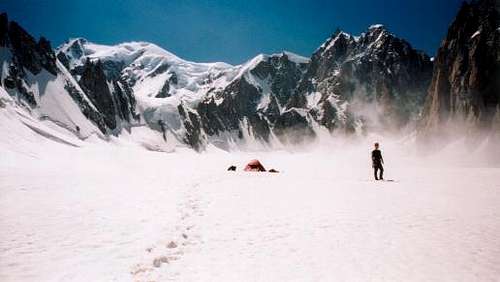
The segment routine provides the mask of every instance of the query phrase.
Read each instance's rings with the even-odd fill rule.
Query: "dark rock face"
[[[183,141],[189,145],[197,151],[201,150],[202,146],[205,141],[202,136],[201,126],[201,122],[197,114],[193,111],[186,108],[181,103],[178,107],[178,112],[182,119],[184,126],[186,130],[186,134]]]
[[[38,108],[36,95],[28,90],[33,83],[37,83],[36,78],[29,78],[26,72],[30,71],[34,76],[45,70],[53,76],[49,80],[62,82],[64,90],[73,100],[80,109],[84,116],[97,126],[101,132],[105,133],[109,130],[116,127],[116,116],[129,122],[130,117],[137,118],[135,111],[135,100],[129,87],[125,84],[118,82],[113,83],[113,92],[109,91],[107,81],[102,75],[102,66],[98,64],[88,66],[82,73],[81,84],[89,93],[88,100],[85,94],[65,72],[63,67],[57,65],[57,60],[61,59],[64,66],[68,64],[64,57],[55,55],[49,41],[42,37],[37,41],[15,22],[9,22],[6,14],[0,14],[0,47],[8,49],[12,55],[9,65],[8,75],[0,79],[1,84],[13,97],[19,97],[18,102],[32,108]]]
[[[156,98],[165,98],[170,96],[169,92],[170,88],[170,86],[169,81],[166,81],[163,86],[159,92],[155,97]]]
[[[116,128],[116,119],[117,113],[110,90],[107,83],[107,80],[102,67],[102,63],[98,61],[94,63],[88,60],[85,65],[84,70],[79,81],[80,85],[89,98],[99,111],[104,115],[106,126],[112,130]]]
[[[140,119],[139,115],[136,111],[136,101],[130,83],[123,77],[121,72],[124,67],[124,62],[120,61],[106,60],[104,61],[98,60],[94,62],[87,59],[83,65],[71,66],[70,63],[72,58],[80,58],[87,54],[83,46],[88,43],[85,39],[81,38],[70,41],[72,42],[65,52],[57,51],[57,58],[69,71],[78,82],[93,104],[103,116],[105,121],[106,128],[104,131],[100,125],[101,132],[106,133],[107,129],[112,130],[120,130],[122,121],[126,123],[125,125],[132,123]]]
[[[196,110],[199,115],[204,132],[209,136],[218,135],[223,132],[237,132],[239,138],[243,138],[243,130],[248,130],[247,134],[268,143],[274,125],[281,115],[280,108],[284,106],[295,91],[297,84],[305,69],[307,64],[294,62],[289,59],[287,53],[278,55],[259,58],[255,65],[239,78],[235,80],[222,90],[212,92],[199,104]],[[268,102],[264,101],[264,96],[268,97]]]
[[[19,96],[20,100],[26,102],[29,107],[36,107],[37,104],[34,93],[28,90],[25,83],[23,79],[25,77],[25,73],[19,68],[17,64],[13,63],[9,66],[8,74],[3,80],[3,85],[8,92],[16,92]]]
[[[5,47],[10,47],[16,60],[20,67],[24,67],[32,73],[36,75],[43,69],[45,69],[53,75],[57,75],[56,58],[49,41],[42,37],[38,42],[14,21],[9,22],[7,15],[4,13],[0,15],[0,32],[3,32],[0,36],[0,46]]]
[[[463,121],[467,119],[482,128],[490,128],[498,111],[500,99],[500,0],[483,0],[475,2],[463,4],[454,21],[449,28],[448,33],[437,53],[432,81],[428,90],[428,94],[420,126],[420,132],[424,134],[431,134],[442,127],[447,121]]]
[[[125,81],[120,79],[112,82],[113,83],[113,87],[116,106],[120,119],[130,123],[134,121],[139,120],[140,116],[136,112],[135,108],[136,104],[136,101],[132,90]]]
[[[263,132],[256,132],[258,136],[267,139],[270,131],[263,125],[259,124],[262,120],[256,110],[257,105],[261,96],[259,90],[244,79],[241,79],[234,82],[221,92],[207,99],[199,104],[197,111],[201,119],[204,131],[209,135],[216,135],[225,131],[236,131],[240,130],[240,124],[245,118],[250,123],[252,130],[257,131],[263,129]],[[220,104],[215,103],[215,99],[222,100]]]
[[[44,69],[53,75],[57,75],[58,71],[56,64],[56,58],[50,44],[43,36],[38,42],[14,21],[9,22],[7,15],[3,12],[0,16],[0,47],[9,48],[12,53],[12,61],[9,67],[8,76],[1,78],[1,83],[8,91],[17,93],[19,98],[31,107],[35,107],[37,103],[34,95],[29,89],[24,81],[26,76],[25,69],[35,75],[39,73]]]
[[[285,105],[289,99],[291,95],[295,92],[298,82],[301,78],[307,66],[307,63],[298,63],[291,61],[286,53],[283,53],[279,56],[271,56],[268,61],[264,61],[258,64],[256,68],[252,69],[251,73],[264,80],[267,76],[271,76],[271,90],[279,105]]]
[[[370,104],[379,109],[379,113],[369,113],[376,114],[381,126],[394,126],[398,128],[405,125],[411,118],[417,115],[423,103],[426,88],[430,80],[432,71],[432,63],[427,55],[412,48],[410,44],[390,33],[382,25],[376,25],[369,28],[367,32],[356,38],[339,30],[313,54],[309,67],[298,88],[298,96],[289,102],[288,108],[297,107],[305,107],[306,100],[304,96],[316,92],[322,93],[318,105],[311,113],[317,122],[331,130],[336,127],[353,128],[355,120],[364,120],[366,126],[370,126],[370,120],[366,119],[363,113],[365,105]],[[350,108],[343,115],[339,115],[338,103],[348,102]],[[349,119],[347,115],[354,117]]]
[[[338,31],[322,46],[313,55],[309,63],[301,64],[290,60],[286,53],[261,60],[248,71],[249,76],[244,75],[230,84],[224,90],[211,92],[205,100],[200,103],[196,110],[199,114],[204,132],[209,136],[218,135],[225,131],[234,132],[239,131],[239,136],[243,136],[242,124],[247,124],[250,135],[267,142],[272,133],[285,143],[299,143],[315,137],[314,123],[326,128],[332,133],[337,127],[348,133],[354,133],[358,128],[367,129],[377,121],[376,126],[401,128],[417,116],[422,108],[426,91],[432,75],[432,62],[428,56],[412,48],[409,43],[396,37],[380,25],[376,25],[357,38],[342,32]],[[261,101],[268,91],[269,95],[267,104]],[[368,110],[365,105],[376,105]]]
[[[121,80],[109,81],[105,75],[103,65],[99,60],[95,63],[88,60],[87,61],[84,66],[79,83],[81,87],[98,110],[99,112],[103,114],[106,127],[112,130],[116,129],[119,121],[121,120],[129,122],[133,119],[137,120],[139,117],[135,111],[135,106],[136,102],[131,89],[128,84]]]
[[[73,99],[79,106],[84,116],[95,124],[96,124],[99,129],[102,133],[106,133],[107,129],[106,128],[105,118],[104,115],[92,107],[83,96],[81,92],[77,90],[75,86],[69,83],[65,84],[65,88]]]

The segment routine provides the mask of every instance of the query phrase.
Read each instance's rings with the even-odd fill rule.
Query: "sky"
[[[286,1],[258,0],[249,1],[239,0],[146,0],[142,1],[126,0],[107,1],[103,0],[0,0],[0,11],[8,13],[10,19],[18,22],[31,34],[36,37],[43,36],[50,40],[54,48],[70,38],[83,37],[93,42],[103,44],[114,44],[133,41],[145,41],[154,43],[184,59],[199,62],[221,61],[233,64],[240,64],[261,53],[274,53],[286,50],[308,57],[338,28],[355,35],[365,31],[371,24],[383,24],[393,33],[411,43],[413,47],[424,51],[431,56],[435,54],[450,25],[463,0],[390,0],[380,1],[358,0],[311,0],[307,1],[291,0]]]

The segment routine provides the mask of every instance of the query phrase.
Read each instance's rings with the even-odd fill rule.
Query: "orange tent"
[[[258,160],[254,159],[249,162],[244,169],[244,171],[250,171],[265,172],[266,170],[263,166]]]

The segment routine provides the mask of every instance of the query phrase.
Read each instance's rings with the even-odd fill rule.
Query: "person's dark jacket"
[[[381,167],[383,163],[383,160],[382,155],[380,150],[376,149],[372,151],[372,161],[373,167]]]

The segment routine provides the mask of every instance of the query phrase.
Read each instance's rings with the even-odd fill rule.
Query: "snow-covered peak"
[[[291,61],[297,64],[305,64],[310,62],[310,59],[299,55],[288,51],[284,51],[280,54],[274,54],[271,56],[282,55],[286,55],[290,61]]]
[[[162,95],[174,95],[178,93],[196,93],[203,88],[206,92],[211,83],[225,73],[236,68],[231,65],[221,62],[207,63],[195,63],[180,58],[155,44],[146,42],[130,42],[113,45],[105,45],[93,43],[83,38],[77,38],[69,40],[57,48],[58,58],[71,70],[78,72],[88,59],[92,61],[99,60],[103,62],[108,78],[115,77],[120,77],[128,81],[138,96],[149,97],[155,97],[161,91],[166,92]]]
[[[326,51],[333,47],[337,42],[340,38],[345,39],[357,41],[357,38],[348,33],[345,32],[341,30],[337,30],[334,34],[325,41],[315,52],[322,51]]]
[[[256,66],[262,61],[266,61],[273,57],[278,58],[285,56],[292,62],[299,64],[307,63],[311,60],[310,59],[288,51],[283,51],[280,53],[276,53],[270,54],[272,55],[262,53],[249,60],[241,65],[235,67],[239,67],[247,69],[251,69]]]
[[[85,58],[96,59],[100,59],[104,61],[120,61],[129,64],[139,56],[158,57],[162,57],[162,59],[175,63],[183,63],[203,65],[214,67],[232,67],[232,65],[223,62],[201,63],[196,63],[182,59],[172,53],[153,43],[141,41],[135,41],[117,44],[118,45],[104,45],[91,42],[84,38],[75,38],[69,40],[57,48],[57,53],[62,52],[66,54],[70,53],[73,50],[79,50],[83,51],[72,59],[80,60]]]
[[[78,37],[80,38],[71,38],[64,43],[55,49],[65,51],[67,51],[72,48],[79,48],[82,50],[85,48],[82,46],[88,43],[88,40],[84,38]]]
[[[281,58],[284,56],[286,56],[288,60],[296,64],[305,64],[309,63],[310,59],[288,51],[283,51],[280,53],[275,53],[270,55],[261,53],[253,58],[242,64],[234,67],[237,71],[237,75],[233,79],[233,80],[240,77],[245,74],[254,69],[262,62],[268,62],[272,58]]]
[[[361,37],[367,37],[371,39],[369,40],[374,42],[377,41],[387,36],[397,37],[397,36],[391,33],[384,25],[380,24],[376,24],[370,26],[367,31],[361,34]]]
[[[90,42],[82,37],[70,40],[57,48],[57,53],[64,52],[69,58],[70,66],[82,64],[87,58],[92,60],[97,59],[104,61],[110,61],[121,62],[126,65],[130,64],[140,56],[151,58],[154,57],[159,57],[163,60],[180,63],[185,61],[179,58],[173,54],[152,43],[144,42],[133,42],[123,43],[116,45],[103,45]]]
[[[371,25],[369,28],[369,30],[380,29],[385,29],[385,26],[382,24],[373,24],[375,25]]]

